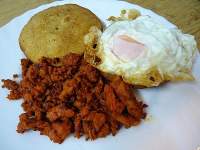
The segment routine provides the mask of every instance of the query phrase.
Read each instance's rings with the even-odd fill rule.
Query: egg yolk
[[[114,36],[113,47],[112,52],[118,57],[123,60],[126,61],[130,61],[138,57],[138,56],[142,56],[147,48],[144,44],[141,43],[126,35],[120,35],[115,37]]]

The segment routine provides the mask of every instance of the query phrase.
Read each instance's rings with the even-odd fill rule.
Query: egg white
[[[99,38],[98,43],[98,50],[96,55],[101,58],[101,64],[96,67],[101,70],[101,71],[122,76],[124,80],[132,84],[147,86],[156,86],[163,82],[167,80],[193,80],[192,71],[192,66],[193,60],[197,51],[196,41],[192,35],[184,34],[177,28],[169,29],[165,27],[151,18],[147,16],[141,16],[134,20],[129,20],[119,21],[115,22],[108,27],[102,34]],[[126,35],[143,44],[147,47],[144,55],[136,58],[132,60],[122,60],[117,57],[113,54],[112,50],[114,38],[120,35]]]

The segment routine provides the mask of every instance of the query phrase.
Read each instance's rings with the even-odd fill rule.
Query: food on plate
[[[102,24],[98,17],[89,10],[80,6],[73,4],[66,4],[60,6],[52,7],[48,9],[42,11],[33,16],[30,20],[24,27],[20,35],[19,39],[19,43],[22,50],[28,58],[34,62],[38,62],[39,59],[44,56],[49,58],[60,57],[64,56],[71,52],[81,54],[84,49],[83,37],[88,31],[91,26],[95,26],[101,30],[102,28]]]
[[[137,16],[136,20],[126,19],[116,20],[102,32],[98,28],[94,27],[90,27],[90,32],[85,36],[84,41],[86,46],[85,59],[91,64],[101,71],[107,73],[121,76],[125,82],[135,85],[148,87],[157,86],[162,83],[168,81],[193,80],[192,69],[193,60],[197,51],[197,48],[195,40],[193,36],[187,34],[183,34],[179,29],[171,28],[172,29],[167,28],[158,22],[154,20],[148,16]]]
[[[62,58],[41,58],[38,63],[34,63],[29,59],[21,59],[22,75],[22,80],[18,82],[14,80],[3,80],[3,87],[9,89],[8,99],[13,100],[23,98],[22,106],[25,112],[19,116],[19,123],[17,127],[17,132],[23,133],[29,130],[40,131],[40,134],[49,136],[48,137],[53,141],[57,143],[62,143],[69,134],[74,133],[75,137],[80,138],[83,134],[88,139],[93,140],[97,138],[104,137],[110,134],[115,135],[122,126],[128,128],[140,124],[141,120],[145,118],[146,114],[144,110],[146,106],[143,102],[137,100],[133,92],[132,85],[126,83],[119,77],[115,77],[112,81],[108,80],[102,76],[101,72],[85,61],[82,55],[70,53]],[[63,64],[58,66],[57,64]]]
[[[74,4],[67,4],[47,9],[33,16],[23,29],[20,35],[19,40],[20,47],[27,57],[21,60],[22,74],[22,80],[16,73],[13,80],[2,80],[3,84],[2,88],[6,88],[10,91],[7,97],[10,101],[23,98],[22,106],[24,111],[19,117],[19,122],[17,128],[17,133],[23,133],[29,130],[40,131],[40,134],[48,136],[53,142],[62,143],[72,132],[77,139],[83,136],[92,140],[109,135],[110,134],[115,135],[121,127],[130,128],[128,127],[139,125],[146,116],[145,109],[148,106],[142,102],[137,100],[133,90],[133,86],[143,86],[148,87],[157,86],[164,81],[193,80],[192,71],[192,62],[195,56],[197,49],[196,43],[193,36],[184,34],[178,29],[168,29],[148,16],[142,16],[139,11],[133,9],[129,10],[122,10],[120,17],[111,16],[108,20],[112,23],[102,32],[102,22],[89,10]]]

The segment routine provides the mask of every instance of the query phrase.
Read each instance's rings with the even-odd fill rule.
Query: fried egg
[[[161,83],[167,81],[194,80],[192,73],[192,66],[195,55],[197,51],[197,45],[195,40],[192,35],[184,34],[180,30],[176,28],[170,29],[157,22],[148,16],[140,16],[133,20],[127,20],[117,21],[110,25],[102,32],[98,29],[94,27],[90,29],[90,33],[85,36],[86,52],[86,59],[92,64],[100,70],[106,73],[121,76],[125,82],[135,85],[138,85],[148,87],[157,86]],[[95,59],[90,59],[96,57],[100,58],[100,63],[95,63]]]

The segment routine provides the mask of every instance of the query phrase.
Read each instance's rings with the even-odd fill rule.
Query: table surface
[[[170,21],[175,24],[186,33],[189,33],[195,36],[196,39],[198,44],[198,48],[200,49],[200,0],[126,0],[133,3],[138,4],[143,7],[150,9],[159,14],[165,17]],[[54,0],[14,0],[16,1],[10,0],[0,0],[0,26],[2,26],[8,22],[13,18],[19,15],[28,10],[36,7],[43,4],[52,2]]]

